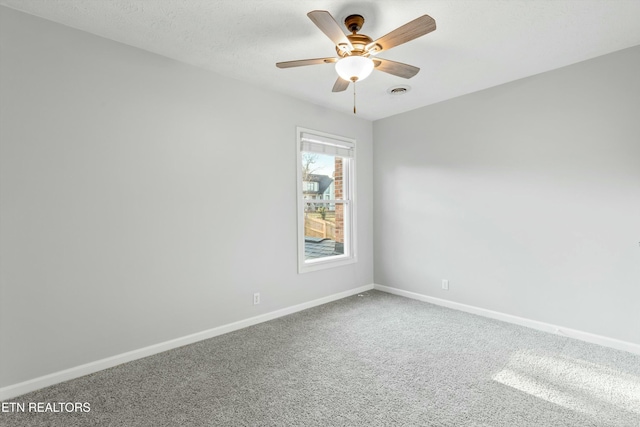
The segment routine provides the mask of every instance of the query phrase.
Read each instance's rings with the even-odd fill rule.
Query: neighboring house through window
[[[354,183],[355,169],[355,140],[301,128],[297,128],[298,176],[298,255],[299,273],[355,262],[356,258],[355,219],[355,187]]]

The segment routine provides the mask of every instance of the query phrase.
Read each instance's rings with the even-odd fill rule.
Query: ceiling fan
[[[339,76],[333,87],[333,92],[340,92],[346,90],[350,82],[360,81],[367,77],[374,69],[407,79],[411,78],[418,73],[420,68],[406,64],[375,57],[377,54],[422,36],[436,29],[436,24],[434,19],[428,15],[424,15],[396,29],[374,41],[367,35],[358,33],[364,23],[364,17],[356,14],[347,16],[344,23],[351,34],[346,35],[336,21],[329,12],[321,10],[315,10],[306,14],[314,23],[336,46],[337,57],[322,58],[299,60],[275,63],[278,68],[287,68],[320,64],[335,63],[336,70]]]

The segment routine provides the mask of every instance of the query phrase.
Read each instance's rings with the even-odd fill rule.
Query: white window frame
[[[354,139],[305,128],[296,127],[297,175],[297,210],[298,242],[298,273],[304,273],[342,266],[357,262],[357,239],[356,232],[357,228],[356,219],[356,140]],[[326,204],[333,203],[344,203],[344,254],[309,260],[305,260],[304,212],[305,204],[309,199],[304,199],[302,173],[302,151],[303,133],[305,138],[316,137],[318,141],[329,146],[332,141],[351,147],[352,156],[343,165],[343,178],[344,190],[343,199],[337,200],[322,199]]]

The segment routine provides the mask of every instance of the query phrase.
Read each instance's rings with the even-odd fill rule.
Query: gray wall
[[[9,385],[68,368],[372,283],[372,122],[331,111],[76,30],[0,7],[1,20],[0,227],[1,238],[0,331],[0,387]],[[302,275],[297,274],[295,127],[299,125],[358,139],[357,183],[358,187],[359,262],[354,265]],[[261,291],[262,305],[252,306],[252,293]]]
[[[374,173],[375,282],[389,286],[640,344],[640,47],[636,47],[375,122],[374,127]],[[441,290],[441,279],[450,279],[450,291]]]

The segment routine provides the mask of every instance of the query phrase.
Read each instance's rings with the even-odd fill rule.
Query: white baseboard
[[[139,359],[196,342],[211,338],[291,314],[357,294],[374,288],[373,284],[360,287],[289,307],[246,319],[168,341],[106,358],[16,384],[0,388],[0,402],[32,391],[90,374],[121,364]]]
[[[374,289],[385,292],[449,308],[519,325],[542,331],[572,338],[599,345],[640,355],[640,345],[633,343],[564,327],[533,320],[499,312],[425,295],[412,292],[392,287],[374,284]]]

